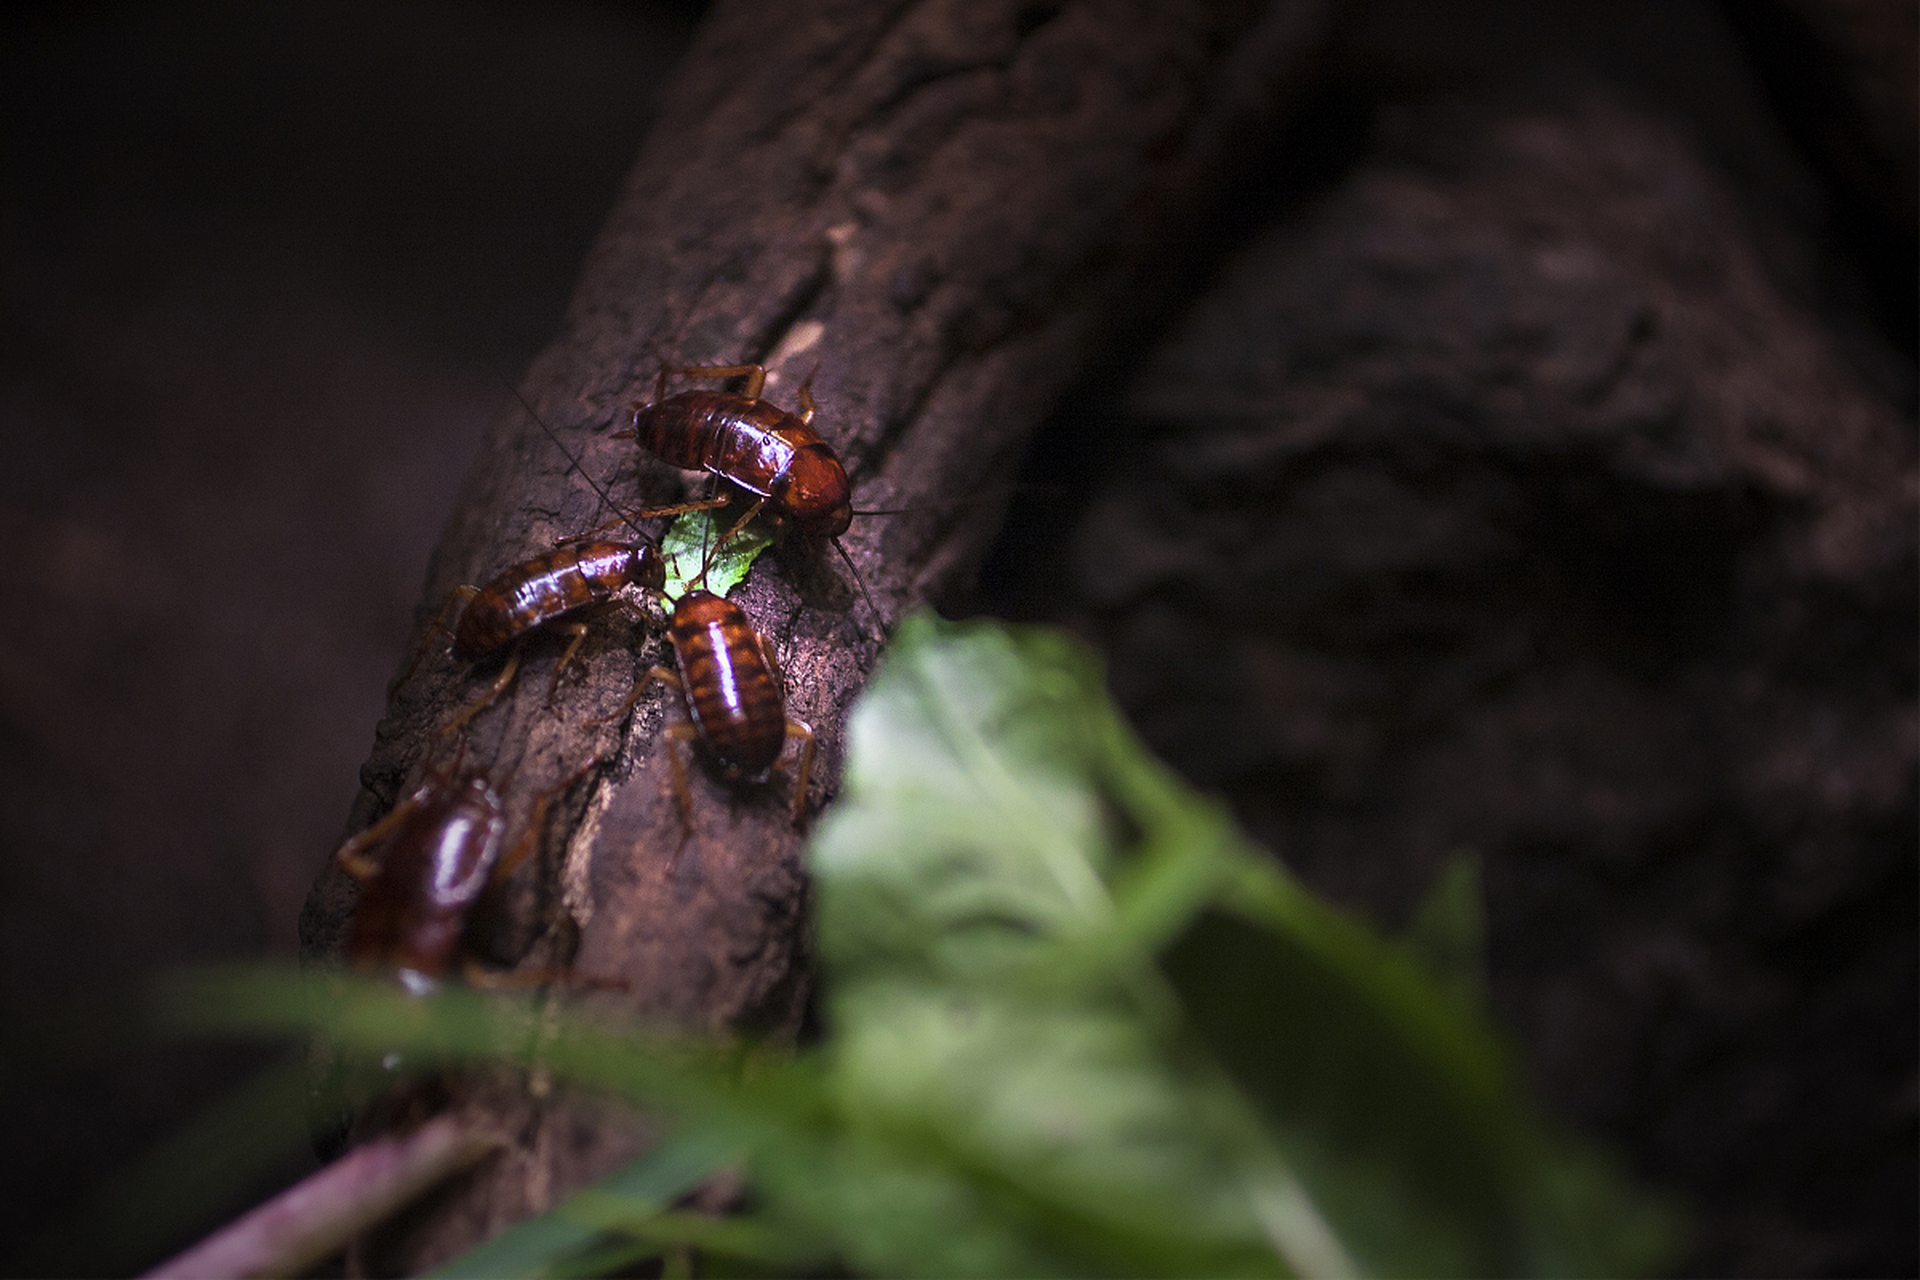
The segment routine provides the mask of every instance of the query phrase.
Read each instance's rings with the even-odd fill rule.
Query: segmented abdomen
[[[480,589],[464,608],[455,631],[453,653],[457,660],[471,663],[531,630],[586,606],[605,601],[632,580],[657,589],[663,580],[658,553],[650,547],[635,548],[609,541],[570,545],[510,567]]]
[[[766,402],[721,392],[689,391],[639,409],[633,422],[637,443],[673,466],[708,471],[758,495],[769,495],[776,478],[786,472],[796,451],[821,441],[819,435],[797,417]]]
[[[781,753],[786,735],[784,696],[777,675],[761,649],[757,635],[742,610],[732,602],[700,589],[681,598],[673,617],[671,634],[689,711],[705,747],[729,777],[764,775]]]

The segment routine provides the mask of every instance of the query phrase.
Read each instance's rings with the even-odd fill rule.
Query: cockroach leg
[[[517,644],[501,671],[482,694],[471,702],[436,732],[435,739],[436,744],[447,735],[459,729],[497,700],[511,683],[517,672],[521,657],[521,648]]]
[[[544,831],[547,813],[552,801],[565,793],[604,762],[604,756],[595,756],[552,786],[541,791],[534,799],[525,830],[520,838],[495,865],[489,877],[489,882],[504,880],[521,866],[537,845]]]
[[[452,631],[446,622],[457,604],[463,606],[480,594],[480,588],[463,584],[453,588],[438,614],[430,622],[426,632],[405,669],[394,680],[387,690],[389,695],[408,680],[424,657],[435,632],[451,635]]]
[[[698,731],[691,723],[682,721],[668,726],[666,732],[667,742],[663,744],[663,749],[669,760],[671,782],[685,833],[690,836],[694,834],[693,811],[690,788],[679,752],[674,749],[672,742],[695,744],[699,741]]]
[[[746,400],[759,400],[764,390],[766,375],[765,367],[759,364],[742,364],[738,365],[710,366],[682,368],[676,371],[683,376],[702,379],[724,379],[743,375],[749,379],[740,393]],[[664,392],[664,381],[660,389]]]
[[[786,726],[786,737],[801,739],[802,745],[797,769],[792,807],[792,820],[796,826],[800,825],[804,814],[809,780],[814,757],[816,741],[814,731],[806,723],[789,717]]]
[[[378,861],[365,856],[363,850],[386,839],[414,810],[420,802],[410,794],[403,799],[379,821],[347,840],[335,854],[337,862],[354,879],[367,880],[378,871]]]
[[[590,541],[598,535],[623,524],[631,525],[631,521],[638,518],[669,517],[726,506],[730,501],[730,495],[720,494],[709,498],[691,501],[620,516],[582,534],[569,535],[555,540],[553,545],[557,547],[579,542]]]
[[[584,622],[574,622],[566,625],[563,630],[570,634],[572,638],[555,667],[549,682],[545,706],[551,711],[560,680],[585,641],[589,628]]]

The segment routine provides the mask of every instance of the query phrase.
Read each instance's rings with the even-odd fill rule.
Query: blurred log
[[[524,388],[540,414],[624,501],[670,494],[669,471],[606,436],[662,364],[765,362],[771,399],[790,405],[798,380],[817,362],[818,427],[848,463],[858,507],[911,511],[857,519],[845,545],[889,617],[966,581],[996,529],[994,508],[1031,432],[1117,327],[1157,304],[1182,226],[1206,207],[1281,108],[1320,40],[1324,0],[1198,4],[823,0],[799,6],[741,1],[717,5],[664,93],[661,116],[588,263],[561,336],[533,365]],[[552,822],[541,859],[520,874],[492,944],[500,960],[626,977],[631,1011],[710,1029],[745,1025],[792,1035],[807,1001],[803,872],[778,777],[766,788],[726,789],[695,765],[695,838],[685,840],[659,748],[663,726],[681,715],[667,690],[648,696],[628,725],[592,726],[665,651],[658,637],[634,635],[632,651],[610,625],[585,651],[587,678],[562,682],[555,711],[543,704],[558,645],[533,647],[513,693],[473,724],[467,760],[491,763],[520,822],[530,796],[596,754],[607,763]],[[421,1270],[532,1211],[631,1152],[636,1134],[511,1090],[488,1089],[462,1103],[521,1140],[515,1149],[437,1198],[361,1259],[373,1269]],[[504,413],[467,480],[429,571],[422,622],[458,582],[475,582],[607,517],[593,491],[517,404]],[[811,811],[832,798],[841,759],[841,720],[878,656],[865,607],[830,554],[792,544],[736,593],[786,667],[791,709],[820,735]],[[439,727],[480,685],[433,654],[389,702],[349,825],[362,828],[393,804]],[[330,867],[313,887],[301,925],[308,956],[337,956],[355,890]]]
[[[1241,818],[1317,888],[1395,927],[1457,852],[1479,855],[1488,892],[1493,1000],[1554,1113],[1625,1152],[1637,1173],[1700,1211],[1694,1274],[1911,1274],[1914,1264],[1913,1017],[1916,995],[1916,452],[1913,425],[1826,318],[1780,288],[1750,221],[1682,124],[1590,84],[1561,94],[1404,102],[1384,111],[1373,148],[1319,200],[1278,211],[1140,367],[1116,408],[1049,437],[1054,475],[1072,475],[1086,506],[1048,539],[1062,548],[989,608],[1078,626],[1106,650],[1114,693],[1152,745],[1196,784],[1228,795]]]
[[[1920,230],[1920,8],[1911,0],[1746,0],[1725,5],[1729,18],[1745,40],[1779,110],[1782,123],[1830,176],[1910,239]]]
[[[1773,106],[1775,119],[1824,181],[1828,249],[1855,278],[1848,285],[1866,299],[1876,322],[1911,353],[1920,337],[1920,143],[1920,6],[1912,0],[1722,0],[1722,6]]]

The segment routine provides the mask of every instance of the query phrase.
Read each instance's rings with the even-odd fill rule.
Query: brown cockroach
[[[514,872],[530,853],[541,832],[549,804],[601,763],[597,757],[535,798],[526,833],[502,858],[506,816],[497,788],[484,773],[430,770],[420,786],[377,823],[347,841],[335,855],[343,870],[366,883],[353,917],[347,956],[356,967],[395,971],[405,988],[418,994],[433,990],[446,977],[459,951],[469,914],[486,886]],[[548,970],[528,976],[543,981]],[[481,973],[470,964],[469,975]]]
[[[850,527],[853,513],[849,480],[837,455],[810,425],[817,409],[810,392],[811,374],[799,389],[800,413],[786,411],[761,398],[767,371],[758,364],[661,369],[653,403],[634,401],[631,432],[640,446],[673,466],[705,471],[757,497],[754,506],[778,527],[791,527],[808,538],[836,538]],[[741,394],[696,389],[665,398],[668,374],[719,380],[743,375],[748,379]]]
[[[559,628],[572,636],[549,681],[548,700],[550,704],[561,677],[583,643],[588,629],[579,614],[608,605],[634,608],[620,593],[629,586],[658,594],[665,586],[665,565],[658,548],[650,543],[583,541],[564,544],[544,554],[508,567],[483,586],[457,586],[429,630],[447,631],[446,618],[456,604],[464,604],[452,632],[451,655],[456,661],[472,664],[510,645],[515,650],[487,690],[439,730],[440,737],[457,729],[498,698],[513,681],[520,659],[520,642],[537,630]],[[424,642],[398,683],[410,675],[425,650]]]
[[[663,591],[666,578],[665,563],[656,545],[583,540],[571,543],[510,567],[481,588],[456,588],[455,597],[467,601],[452,635],[451,654],[457,661],[472,663],[500,649],[536,628],[556,623],[593,607],[619,600],[618,593],[630,585],[655,594]],[[569,626],[575,637],[560,665],[564,667],[579,643],[585,627],[576,621]]]
[[[752,509],[714,543],[701,568],[698,586],[676,600],[669,629],[679,672],[652,666],[619,711],[599,722],[624,718],[656,678],[680,688],[690,721],[667,729],[671,739],[699,741],[728,781],[763,781],[791,737],[803,740],[792,808],[795,823],[803,813],[814,748],[812,728],[786,715],[783,679],[770,645],[738,605],[705,589],[706,573],[723,545],[753,514]],[[843,500],[846,479],[833,452],[804,425],[815,407],[804,384],[800,392],[805,418],[792,418],[838,475]],[[680,757],[668,748],[674,783],[684,820],[691,829],[691,802]],[[779,411],[757,399],[765,371],[753,365],[732,370],[699,370],[717,377],[752,370],[751,401],[778,416]],[[536,413],[533,417],[610,507],[609,496]],[[725,495],[708,501],[684,504],[672,510],[697,510],[726,504]],[[476,708],[469,708],[455,723],[462,723]]]
[[[876,621],[886,624],[840,539],[856,513],[851,503],[851,485],[838,455],[811,426],[817,407],[810,390],[812,373],[798,387],[799,413],[788,412],[761,398],[767,375],[760,363],[679,368],[661,367],[652,403],[633,401],[631,427],[617,435],[634,437],[640,447],[674,466],[703,471],[745,492],[753,499],[735,525],[761,514],[779,531],[792,530],[804,538],[828,540],[851,572]],[[705,379],[747,378],[740,394],[696,389],[665,397],[667,378],[672,374]]]
[[[656,665],[648,676],[680,687],[690,721],[668,728],[670,738],[698,741],[728,781],[761,781],[767,776],[791,737],[802,741],[792,804],[792,819],[797,825],[803,814],[815,743],[811,727],[786,714],[783,676],[771,646],[737,603],[699,587],[684,593],[676,603],[669,628],[678,674]],[[683,814],[691,813],[682,766],[668,748]]]
[[[786,714],[783,676],[770,643],[751,623],[740,605],[701,586],[686,591],[675,603],[668,630],[678,671],[653,665],[620,710],[605,719],[623,719],[656,679],[680,689],[688,721],[668,727],[669,738],[699,743],[728,782],[763,782],[792,737],[802,741],[792,804],[792,818],[797,824],[802,817],[814,750],[814,735],[810,726]],[[680,757],[668,748],[674,787],[685,822],[691,829],[691,802]],[[707,568],[737,524],[710,549],[699,578],[703,584]]]
[[[501,696],[517,674],[521,642],[536,631],[560,629],[572,636],[550,679],[547,698],[550,706],[560,680],[583,643],[588,629],[580,615],[609,605],[634,610],[635,606],[620,593],[629,586],[658,596],[664,589],[667,569],[656,541],[634,522],[640,519],[674,515],[726,505],[727,496],[628,513],[583,535],[563,539],[552,550],[507,567],[483,586],[457,585],[428,629],[451,635],[451,656],[458,662],[473,664],[512,644],[513,653],[487,689],[438,731],[437,738],[455,731]],[[580,462],[511,383],[508,388],[576,469]],[[598,541],[595,536],[624,522],[637,539],[630,542]],[[426,653],[426,640],[393,685],[403,684]],[[463,606],[455,626],[449,631],[446,620],[457,604]]]

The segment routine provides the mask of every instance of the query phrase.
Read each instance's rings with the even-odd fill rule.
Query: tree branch
[[[890,616],[964,581],[991,540],[997,521],[960,502],[992,494],[1021,457],[1027,438],[1121,323],[1155,302],[1172,242],[1226,181],[1312,61],[1329,3],[1285,0],[1268,5],[824,0],[797,5],[720,3],[663,93],[663,111],[588,262],[561,337],[534,362],[524,389],[541,415],[621,501],[669,495],[675,473],[609,436],[662,364],[766,362],[769,398],[785,405],[816,360],[817,426],[847,462],[858,508],[905,512],[857,518],[844,543]],[[628,1009],[700,1026],[796,1031],[806,1002],[804,874],[779,787],[728,789],[697,763],[692,770],[695,836],[688,840],[668,787],[661,733],[682,715],[668,689],[646,697],[627,724],[594,725],[666,651],[657,635],[634,635],[632,652],[599,622],[582,681],[565,680],[551,710],[544,695],[560,646],[534,646],[512,692],[474,721],[467,759],[491,763],[520,824],[532,796],[595,755],[607,763],[551,820],[542,856],[517,874],[489,948],[527,967],[562,962],[629,982]],[[842,718],[878,658],[864,604],[832,556],[792,543],[736,592],[786,669],[790,710],[819,733],[812,810],[830,798],[840,771]],[[436,550],[420,612],[423,624],[457,582],[476,582],[606,518],[592,489],[517,404],[499,420]],[[522,1142],[419,1213],[379,1265],[429,1266],[602,1171],[634,1148],[632,1135],[579,1125],[567,1109],[494,1090],[461,1103]],[[393,696],[366,765],[351,827],[363,827],[392,805],[442,725],[482,681],[433,654]],[[314,886],[301,925],[309,956],[338,956],[355,889],[331,866]]]

